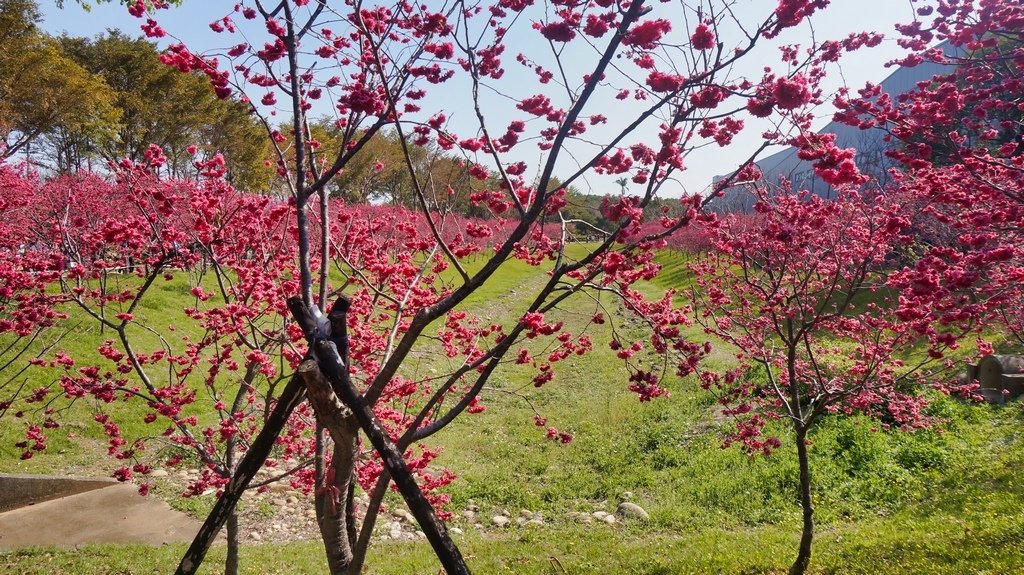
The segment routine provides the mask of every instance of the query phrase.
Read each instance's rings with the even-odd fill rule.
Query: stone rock
[[[534,519],[527,520],[525,524],[529,526],[533,526],[538,527],[545,525],[544,524],[543,520],[541,519],[534,518]]]
[[[615,515],[609,514],[602,519],[605,523],[609,525],[613,525],[617,523],[617,520]]]
[[[274,498],[271,502],[274,506],[279,507],[285,507],[287,504],[287,500],[284,498]]]
[[[630,501],[634,498],[634,494],[629,491],[627,491],[622,493],[621,498],[624,501]]]
[[[457,527],[452,527],[447,530],[453,535],[461,535],[463,534],[463,530]]]
[[[592,515],[595,519],[603,521],[606,517],[610,515],[610,514],[604,511],[595,511]]]
[[[521,517],[523,517],[529,519],[533,517],[533,512],[527,509],[521,509],[519,513]]]
[[[473,520],[476,516],[476,512],[467,509],[461,512],[461,516],[466,519],[469,520]]]
[[[157,469],[150,472],[150,477],[157,478],[161,478],[166,477],[169,475],[167,471],[163,469]]]
[[[495,526],[500,527],[504,527],[508,525],[511,520],[507,517],[503,515],[496,515],[492,517],[492,522]]]
[[[293,495],[292,496],[288,496],[285,501],[289,504],[295,504],[299,502],[299,498]]]
[[[408,523],[412,524],[416,523],[415,517],[408,511],[404,510],[399,510],[394,513],[395,516]]]
[[[649,520],[649,514],[641,507],[635,503],[627,502],[623,502],[618,505],[616,513],[620,516],[625,517],[639,519],[645,521]]]
[[[415,537],[418,539],[424,539],[425,537],[425,533],[419,530],[415,531]]]
[[[467,505],[466,509],[473,512],[479,512],[480,508],[479,506],[471,502]]]
[[[525,517],[517,517],[515,520],[517,525],[518,525],[522,526],[526,524],[527,520]]]
[[[251,535],[251,539],[255,541],[261,541],[263,540],[263,536],[258,532],[252,532]]]

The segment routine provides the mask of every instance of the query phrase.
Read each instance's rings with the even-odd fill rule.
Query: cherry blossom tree
[[[477,404],[484,382],[521,338],[558,335],[558,349],[542,362],[520,352],[515,356],[537,366],[536,386],[552,380],[554,361],[587,350],[589,339],[564,332],[560,322],[547,319],[570,294],[590,291],[620,295],[655,325],[654,348],[699,356],[702,348],[681,341],[678,326],[686,317],[670,310],[670,299],[646,304],[629,287],[656,272],[651,252],[667,234],[691,221],[703,199],[688,195],[683,216],[663,218],[661,231],[642,234],[643,210],[698,145],[729,145],[744,126],[741,116],[773,117],[779,125],[809,122],[808,106],[822,96],[816,86],[839,53],[875,41],[868,35],[782,52],[782,68],[751,79],[729,76],[735,63],[753,53],[758,43],[800,23],[825,2],[784,2],[757,21],[745,22],[727,5],[681,7],[679,14],[641,2],[534,6],[529,2],[499,2],[495,5],[418,7],[406,4],[338,8],[322,1],[243,6],[210,27],[227,35],[239,30],[238,16],[263,22],[271,37],[261,46],[248,35],[228,52],[231,69],[175,43],[164,58],[181,69],[205,71],[221,94],[246,93],[258,114],[290,113],[291,133],[271,132],[278,147],[278,170],[287,181],[297,212],[300,287],[306,313],[315,319],[331,290],[323,271],[315,295],[313,270],[331,258],[328,226],[315,242],[306,206],[319,195],[319,220],[329,221],[325,187],[378,131],[390,125],[402,146],[433,144],[463,156],[467,172],[481,181],[496,180],[493,189],[456,188],[419,171],[405,150],[414,196],[434,239],[433,266],[451,267],[461,279],[451,289],[421,296],[413,289],[428,268],[390,279],[391,299],[362,287],[370,300],[386,302],[388,329],[372,332],[371,324],[351,323],[347,328],[360,331],[345,348],[372,350],[372,364],[364,371],[328,352],[322,329],[305,325],[320,366],[345,404],[365,417],[358,425],[389,464],[413,442],[421,441]],[[435,391],[401,432],[391,430],[397,449],[373,437],[377,416],[358,405],[379,406],[384,392],[402,382],[399,369],[419,345],[428,326],[445,317],[444,348],[465,358],[462,366],[432,386]],[[548,282],[523,309],[520,322],[510,328],[482,324],[456,308],[511,256],[535,263],[553,262]],[[643,194],[605,203],[605,220],[616,223],[596,248],[575,261],[563,251],[571,233],[560,213],[567,188],[591,173],[631,177]],[[444,206],[459,195],[517,223],[486,263],[472,275],[460,263],[459,233],[451,242],[443,234],[453,225]],[[371,507],[359,537],[338,538],[340,550],[328,549],[332,572],[359,571],[375,511],[389,479],[402,469],[390,466],[371,491]],[[307,114],[324,97],[334,102],[335,122],[344,135],[339,148],[326,150],[309,137]],[[449,572],[465,572],[463,563],[427,509],[416,509],[415,484],[402,491]],[[352,471],[338,445],[355,445],[336,423],[333,476],[343,510]],[[823,168],[848,176],[847,156],[823,140],[803,144]],[[431,89],[461,92],[471,117],[456,124],[451,111],[432,102]],[[506,45],[517,27],[540,38],[539,51],[525,48],[506,71]],[[657,375],[635,369],[631,385],[644,399],[663,392]],[[532,182],[525,177],[528,166],[515,151],[532,140],[544,154]],[[595,109],[597,101],[614,98],[633,103],[634,112],[612,120]],[[748,31],[730,46],[719,36],[733,25]],[[515,78],[533,78],[543,87],[539,93],[524,92]],[[486,225],[466,226],[465,236],[485,237],[494,232]],[[652,148],[640,128],[653,129],[659,143]],[[643,345],[636,341],[621,353],[626,361]],[[335,532],[356,533],[349,516]],[[191,567],[201,555],[197,544],[185,561]],[[507,108],[484,94],[507,95]],[[153,20],[144,27],[155,36],[163,33]],[[347,385],[348,379],[362,382],[361,390]]]
[[[162,151],[151,147],[144,163],[118,166],[118,183],[127,202],[102,218],[99,228],[73,236],[71,243],[90,258],[61,278],[70,299],[116,335],[100,352],[116,369],[80,375],[115,397],[142,395],[169,422],[169,437],[193,450],[206,465],[205,484],[220,487],[223,494],[177,571],[191,573],[280,437],[293,437],[286,426],[310,412],[330,434],[289,442],[293,455],[325,462],[310,473],[331,573],[360,573],[377,512],[390,481],[394,481],[449,573],[469,573],[424,492],[451,479],[427,467],[435,452],[423,442],[459,415],[484,409],[480,393],[489,376],[506,363],[532,365],[537,388],[554,380],[556,363],[593,347],[586,333],[569,333],[557,315],[570,297],[589,298],[595,325],[605,321],[608,306],[623,305],[648,321],[652,352],[679,355],[682,375],[691,372],[707,347],[682,339],[687,313],[672,306],[672,294],[648,302],[631,286],[658,273],[653,254],[673,232],[689,224],[710,199],[684,192],[679,213],[658,217],[652,229],[643,210],[673,183],[692,152],[703,147],[733,145],[749,116],[772,122],[762,146],[720,185],[750,178],[754,156],[769,143],[796,143],[835,182],[857,179],[851,151],[838,150],[830,139],[786,134],[807,132],[828,66],[844,52],[879,41],[873,33],[779,49],[769,44],[828,4],[823,0],[784,0],[758,14],[713,1],[673,6],[640,1],[533,2],[527,0],[433,4],[253,0],[230,5],[209,27],[227,38],[228,48],[203,53],[173,41],[161,58],[184,72],[205,73],[218,96],[241,98],[266,128],[287,203],[239,195],[223,183],[222,160],[196,160],[206,179],[195,185],[159,180]],[[386,226],[328,200],[329,186],[385,127],[398,138],[418,217]],[[167,272],[214,269],[216,290],[195,280],[190,317],[208,333],[199,344],[142,357],[129,336],[144,294]],[[475,317],[461,307],[510,257],[548,268],[547,280],[502,324]],[[565,250],[579,224],[566,214],[567,190],[593,176],[630,178],[640,193],[608,198],[600,207],[606,226],[582,254]],[[180,378],[194,373],[202,355],[218,351],[203,383],[222,399],[219,429],[196,436],[183,409],[196,395]],[[630,374],[628,386],[643,400],[664,394],[664,371],[645,367],[637,360],[646,343],[613,341]],[[466,172],[446,181],[414,158],[413,147],[429,145],[456,155]],[[166,2],[138,0],[128,6],[151,38],[167,37],[158,20]],[[439,346],[450,361],[446,374],[423,377],[408,369],[408,361]],[[326,110],[338,131],[330,147],[312,136],[313,117]],[[107,283],[113,267],[127,267],[142,280],[129,289]],[[455,217],[456,202],[470,202],[493,216],[488,222]],[[371,502],[360,524],[352,500],[356,481],[369,493]],[[116,427],[110,426],[112,454],[132,458],[138,445],[122,443]],[[167,382],[144,378],[152,360],[174,365]],[[545,357],[534,357],[523,342],[541,337],[553,342]],[[738,63],[757,57],[756,75],[740,76]],[[238,442],[237,461],[219,449],[230,439]],[[487,257],[471,269],[462,258],[479,253]],[[546,435],[564,441],[571,436],[551,428]],[[607,102],[616,102],[622,113],[607,114]],[[244,380],[253,371],[260,385]],[[480,183],[466,186],[465,173]]]
[[[1017,2],[988,0],[976,3],[952,1],[916,2],[918,19],[898,28],[908,54],[893,63],[910,67],[927,61],[945,66],[947,70],[905,94],[885,94],[872,84],[837,99],[837,119],[861,128],[887,130],[891,146],[889,153],[900,165],[897,185],[911,198],[925,206],[929,216],[952,231],[950,241],[924,245],[913,282],[945,292],[977,312],[979,316],[1003,326],[1011,338],[1020,343],[1022,326],[1020,284],[1024,262],[1021,233],[1024,216],[1024,109],[1019,98],[1024,72],[1024,8]],[[992,351],[985,344],[981,351]]]
[[[55,327],[66,317],[58,308],[54,297],[46,291],[46,285],[58,276],[63,263],[60,257],[37,243],[31,233],[30,207],[33,201],[34,183],[20,168],[0,164],[0,187],[5,191],[0,200],[0,339],[0,417],[4,416],[22,394],[36,394],[38,390],[25,390],[27,379],[23,377],[32,364],[23,360],[34,351],[34,346],[43,334]],[[25,444],[28,454],[46,448],[44,441]],[[44,354],[59,342],[60,337],[58,329],[56,338],[41,346]]]
[[[50,386],[37,389],[18,413],[44,417],[43,428],[59,427],[60,415],[84,397],[97,403],[93,417],[108,437],[108,454],[125,463],[114,474],[121,480],[148,476],[151,466],[140,457],[153,436],[172,451],[165,462],[172,466],[187,458],[199,462],[203,474],[188,489],[188,494],[199,494],[226,481],[252,430],[262,423],[267,400],[274,397],[282,362],[287,370],[288,344],[283,319],[276,312],[295,261],[287,237],[288,207],[267,197],[238,195],[223,181],[224,163],[218,159],[197,163],[203,176],[202,182],[163,181],[155,174],[166,159],[157,147],[149,148],[147,164],[124,163],[113,168],[118,180],[112,183],[95,176],[66,176],[32,186],[33,203],[22,229],[32,232],[35,249],[58,258],[52,272],[35,276],[55,301],[96,322],[102,342],[95,357],[71,357],[62,352],[42,366],[61,371]],[[191,329],[179,338],[174,325],[156,325],[145,309],[160,286],[173,280],[190,300],[177,321],[195,321],[200,338]],[[123,399],[148,407],[142,422],[126,420],[115,408],[102,408]],[[229,521],[229,568],[237,561],[237,524]],[[210,400],[201,411],[193,405],[197,398]],[[157,431],[138,432],[140,424]],[[201,416],[216,413],[215,423]],[[296,470],[281,469],[286,477]]]
[[[930,423],[921,410],[925,400],[914,389],[930,377],[934,368],[943,368],[944,352],[957,347],[957,337],[972,329],[971,314],[944,313],[940,293],[913,284],[913,270],[892,270],[892,255],[911,238],[904,234],[911,221],[904,202],[883,192],[843,190],[833,202],[804,192],[768,194],[758,187],[755,208],[760,217],[757,226],[741,226],[734,216],[706,222],[715,237],[715,251],[694,266],[698,286],[690,292],[704,330],[737,347],[738,365],[722,373],[707,371],[701,373],[702,388],[718,391],[723,415],[735,417],[736,427],[723,444],[739,443],[750,455],[768,454],[781,446],[779,438],[765,434],[765,426],[778,419],[792,430],[798,458],[803,525],[799,551],[789,573],[804,574],[810,561],[813,536],[812,477],[809,456],[809,431],[824,417],[861,412],[881,419],[884,427],[911,429]]]

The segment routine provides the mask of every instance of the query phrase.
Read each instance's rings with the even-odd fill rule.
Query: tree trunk
[[[175,575],[193,575],[199,568],[215,536],[234,511],[235,506],[245,490],[269,454],[279,433],[294,409],[305,397],[303,384],[296,374],[289,381],[261,431],[239,463],[230,482],[224,487],[224,491],[213,508],[188,549],[182,558],[176,571]]]
[[[319,336],[320,328],[309,308],[297,297],[288,298],[288,306],[310,343],[310,351],[315,359],[315,365],[308,364],[303,378],[327,380],[327,391],[335,394],[332,403],[347,409],[380,457],[391,476],[446,572],[450,575],[469,575],[470,571],[458,548],[451,539],[443,522],[439,520],[430,502],[424,495],[402,455],[376,417],[371,405],[352,383],[346,362],[348,342],[344,327],[349,301],[342,296],[335,303],[327,317],[331,324],[330,340]]]
[[[232,511],[228,517],[226,524],[227,544],[227,553],[224,570],[225,575],[237,575],[239,566],[239,535],[240,535],[237,512]]]
[[[328,564],[331,575],[346,575],[353,558],[354,508],[352,500],[354,467],[357,450],[357,438],[358,426],[349,410],[343,406],[313,360],[307,360],[300,365],[298,370],[306,386],[307,395],[315,411],[318,422],[328,430],[334,442],[332,462],[325,476],[324,484],[317,487],[315,499],[317,519],[328,560]]]
[[[424,495],[403,457],[375,416],[371,407],[351,382],[345,365],[341,360],[334,342],[326,340],[315,340],[313,347],[318,366],[340,400],[350,409],[360,428],[379,455],[411,512],[434,550],[444,569],[449,575],[469,575],[470,571],[458,548],[452,540],[443,522],[439,520],[430,502]],[[289,299],[290,307],[298,304]]]
[[[356,431],[357,426],[353,426],[349,439],[342,444],[336,443],[333,452],[332,462],[325,486],[318,489],[316,497],[316,515],[328,561],[330,575],[346,575],[353,560],[353,542],[350,534],[353,527],[354,516],[348,512],[352,504],[351,498],[355,457]]]
[[[227,552],[224,575],[238,575],[239,567],[240,534],[237,511],[232,507],[226,520]],[[247,395],[246,391],[252,384],[253,380],[258,372],[258,365],[254,362],[248,362],[242,385],[238,386],[231,408],[231,413],[239,413]],[[236,463],[237,453],[237,436],[230,436],[227,441],[225,448],[225,461],[227,469],[234,475],[238,467]]]
[[[798,555],[789,572],[790,575],[803,575],[808,567],[811,558],[813,534],[813,506],[811,490],[811,479],[806,438],[807,429],[801,426],[796,429],[796,438],[798,458],[800,473],[800,491],[803,525]]]
[[[348,575],[360,575],[365,561],[374,526],[379,515],[380,507],[390,482],[390,475],[386,469],[382,471],[369,497],[368,504],[364,515],[360,533],[353,548],[353,560],[350,566]]]

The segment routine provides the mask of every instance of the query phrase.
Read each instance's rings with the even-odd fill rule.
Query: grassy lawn
[[[449,489],[461,548],[475,573],[599,574],[784,573],[795,553],[799,529],[796,462],[785,427],[776,427],[784,446],[770,457],[749,458],[736,449],[721,449],[721,430],[730,423],[717,415],[715,399],[689,381],[669,381],[672,396],[641,404],[626,388],[625,370],[608,347],[609,331],[593,331],[594,353],[558,364],[556,379],[537,390],[529,383],[534,373],[509,365],[497,371],[484,394],[485,413],[464,416],[429,441],[445,448],[438,462],[461,476]],[[881,431],[864,418],[828,418],[813,432],[812,458],[818,525],[812,573],[1016,573],[1024,569],[1024,463],[1021,434],[1024,416],[1019,403],[998,407],[965,404],[936,394],[929,412],[943,422],[934,429],[908,433]],[[0,554],[0,573],[167,573],[178,560],[185,546],[171,545],[158,548],[91,546],[74,550],[30,549]],[[21,463],[10,444],[17,433],[16,424],[0,420],[0,472],[48,472],[89,465],[94,453],[81,438],[99,442],[101,435],[79,422],[66,426],[80,438],[53,437],[51,452]],[[509,323],[533,287],[546,279],[542,271],[517,261],[506,265],[466,306],[490,320]],[[242,554],[243,573],[300,573],[325,571],[320,543],[247,545]],[[439,567],[425,543],[374,543],[369,573],[436,575]],[[566,516],[567,512],[611,511],[626,496],[650,513],[649,522],[629,521],[615,525],[585,524]],[[522,509],[544,513],[543,527],[490,528],[489,517],[501,510],[516,515]],[[664,254],[658,260],[667,267],[660,284],[685,287],[690,280],[680,255]],[[578,309],[563,309],[556,314],[574,334],[580,333],[595,304],[581,300]],[[533,420],[536,413],[576,438],[566,446],[545,439]],[[643,338],[643,330],[622,313],[610,317],[621,338]],[[442,370],[444,361],[427,350],[406,370]],[[485,530],[477,530],[457,515],[469,504],[478,505]],[[172,313],[175,289],[169,284],[164,302],[153,306],[153,313]],[[97,334],[84,328],[73,344],[84,354]],[[224,550],[218,547],[206,563],[205,573],[218,573]],[[731,359],[729,350],[721,347],[709,360],[722,366]],[[645,286],[644,291],[655,294],[659,286]]]

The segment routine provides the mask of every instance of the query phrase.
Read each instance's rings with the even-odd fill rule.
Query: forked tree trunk
[[[807,427],[799,426],[796,430],[796,438],[799,468],[800,495],[802,510],[802,531],[797,558],[791,567],[789,573],[791,575],[803,575],[808,567],[811,558],[813,534],[813,504],[811,490],[811,479],[806,438]]]
[[[358,425],[349,410],[343,406],[313,360],[306,360],[300,365],[298,370],[305,384],[307,395],[314,409],[318,420],[329,432],[334,442],[332,462],[325,476],[324,485],[318,486],[315,497],[316,515],[327,557],[331,575],[346,575],[353,558],[353,547],[355,543],[354,506],[352,501],[354,468],[357,451],[357,439]]]
[[[331,325],[330,340],[315,336],[320,329],[311,312],[298,297],[288,298],[288,305],[293,315],[310,341],[310,351],[322,378],[326,380],[340,404],[348,409],[374,449],[381,457],[384,465],[445,570],[450,575],[469,575],[470,571],[458,548],[452,540],[443,522],[439,520],[431,504],[425,496],[399,450],[375,416],[372,406],[354,385],[348,372],[347,355],[346,313],[350,305],[349,300],[341,295],[327,315]]]
[[[294,408],[305,397],[306,379],[312,381],[319,392],[325,386],[334,395],[324,412],[355,421],[382,459],[386,470],[390,474],[445,570],[451,575],[469,575],[470,571],[457,547],[420,488],[400,452],[376,419],[371,407],[351,382],[343,359],[347,354],[347,340],[344,329],[345,313],[349,304],[342,296],[328,315],[334,328],[331,341],[312,337],[319,328],[300,298],[294,297],[288,299],[288,305],[303,331],[311,341],[311,352],[320,359],[312,365],[306,363],[305,374],[297,371],[286,386],[265,425],[240,462],[237,469],[179,564],[176,575],[193,575],[200,566],[211,543],[271,450],[274,442]],[[340,502],[346,512],[342,523],[333,528],[344,534],[341,541],[347,541],[350,563],[352,543],[355,539],[354,512],[350,489],[339,490]],[[347,481],[351,482],[353,465],[349,464]],[[342,431],[337,437],[346,438],[348,432]],[[340,428],[352,424],[337,422]],[[349,444],[349,440],[343,439],[342,444]],[[354,430],[351,441],[355,441]]]

